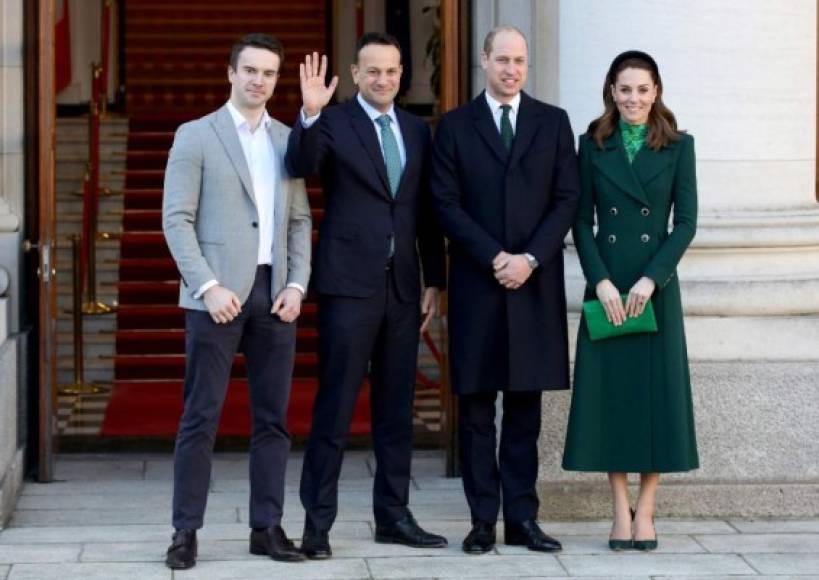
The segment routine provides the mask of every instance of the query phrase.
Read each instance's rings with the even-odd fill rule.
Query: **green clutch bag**
[[[647,302],[642,314],[637,317],[627,317],[623,324],[616,326],[608,321],[603,307],[599,300],[591,300],[583,303],[583,312],[590,338],[594,341],[619,336],[636,333],[657,332],[657,324],[651,299]],[[622,299],[625,304],[627,296],[623,294]]]

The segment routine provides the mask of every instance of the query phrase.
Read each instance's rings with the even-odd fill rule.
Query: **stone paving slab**
[[[730,524],[742,533],[760,534],[771,533],[819,533],[819,518],[810,520],[799,519],[793,520],[729,520]]]
[[[559,561],[566,569],[570,575],[606,576],[614,574],[670,575],[680,572],[690,574],[754,574],[755,570],[737,555],[697,554],[636,554],[625,552],[611,555],[588,556],[576,555],[558,556]]]
[[[456,578],[495,578],[503,576],[516,577],[536,575],[549,576],[566,576],[565,571],[554,556],[548,555],[524,556],[507,556],[487,554],[480,556],[434,557],[409,558],[405,557],[367,559],[369,567],[374,578],[391,579],[413,577]]]
[[[427,491],[434,491],[438,490],[445,491],[458,491],[463,494],[463,486],[461,478],[447,478],[443,477],[435,478],[426,477],[420,478],[413,475],[412,480],[413,486],[417,489]]]
[[[698,535],[694,536],[698,542],[704,546],[711,553],[741,553],[745,554],[756,553],[819,553],[819,533],[816,534],[738,534],[730,536],[718,536]]]
[[[80,544],[53,545],[33,544],[24,544],[22,545],[0,545],[0,564],[77,562],[79,559],[81,548]]]
[[[155,562],[164,566],[165,553],[170,539],[164,542],[105,543],[85,544],[80,557],[81,562]],[[248,540],[203,540],[199,542],[198,561],[232,561],[236,560],[267,561],[268,558],[250,554]]]
[[[819,554],[753,554],[744,556],[748,563],[756,569],[759,573],[766,574],[812,574],[819,578]]]
[[[121,480],[117,481],[61,481],[45,484],[41,483],[27,482],[22,491],[22,496],[57,496],[64,497],[68,495],[83,494],[110,495],[125,494],[129,495],[142,494],[169,494],[171,489],[170,481]]]
[[[129,525],[127,526],[74,526],[52,527],[18,528],[9,528],[0,533],[0,545],[37,543],[42,544],[54,544],[100,542],[168,541],[173,529],[168,525]]]
[[[211,492],[221,493],[224,492],[238,492],[249,493],[249,482],[247,477],[234,479],[228,478],[218,479],[214,478],[211,483]],[[340,480],[338,487],[340,491],[359,492],[363,490],[369,490],[370,494],[373,486],[374,477],[367,477],[365,478],[349,478]],[[286,480],[286,492],[293,495],[298,499],[300,473],[292,476],[288,473]],[[168,487],[171,483],[165,483]]]
[[[564,548],[559,554],[602,554],[611,555],[612,553],[608,546],[608,534],[591,536],[571,536],[559,537]],[[691,537],[682,535],[668,535],[660,538],[659,547],[655,553],[681,554],[690,553],[703,553],[707,551]],[[531,554],[527,548],[519,546],[510,546],[500,543],[495,546],[498,553],[506,555],[522,555]],[[502,534],[498,539],[502,541]]]
[[[312,561],[296,563],[280,563],[269,559],[261,560],[229,562],[215,562],[201,561],[191,570],[174,573],[174,580],[245,580],[262,579],[267,580],[279,578],[289,580],[362,580],[371,578],[366,562],[362,559],[333,559],[322,561]]]
[[[75,563],[71,564],[14,564],[6,580],[106,580],[119,579],[142,580],[171,580],[173,576],[169,569],[150,563]]]
[[[140,460],[128,460],[102,461],[89,459],[87,460],[70,460],[57,462],[55,468],[55,479],[59,480],[84,481],[98,481],[144,479],[145,462]]]
[[[705,575],[703,576],[654,576],[652,580],[816,580],[816,577],[800,575],[801,576],[781,575],[722,575],[718,576],[712,575]]]
[[[102,509],[94,510],[82,509],[60,510],[17,510],[10,522],[8,527],[70,526],[83,525],[161,524],[171,524],[171,513],[168,508],[158,507],[146,507],[144,508]],[[238,508],[213,508],[206,511],[205,518],[205,526],[216,523],[236,523],[241,521]]]

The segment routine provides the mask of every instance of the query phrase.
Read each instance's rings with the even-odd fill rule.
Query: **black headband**
[[[608,73],[608,77],[613,80],[616,71],[621,64],[627,60],[634,59],[645,61],[650,66],[655,77],[659,78],[659,71],[656,61],[651,56],[644,52],[636,50],[629,50],[618,55],[612,62]]]

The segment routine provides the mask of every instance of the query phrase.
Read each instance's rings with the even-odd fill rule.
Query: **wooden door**
[[[55,128],[56,110],[54,88],[54,42],[55,8],[54,0],[36,0],[25,3],[26,103],[26,240],[23,245],[27,255],[25,262],[31,272],[26,285],[38,296],[29,301],[31,318],[36,324],[31,347],[36,351],[34,375],[31,379],[37,394],[30,399],[36,407],[37,480],[44,482],[51,481],[54,476],[54,459],[57,441],[56,385],[56,305],[55,186]]]

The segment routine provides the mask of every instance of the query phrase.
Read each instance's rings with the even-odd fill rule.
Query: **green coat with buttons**
[[[595,287],[600,280],[609,279],[623,295],[644,275],[657,283],[652,299],[658,326],[657,334],[638,334],[591,342],[585,320],[581,320],[577,342],[572,403],[563,462],[564,469],[584,471],[667,472],[697,469],[698,460],[681,300],[676,267],[695,235],[697,208],[694,138],[686,134],[657,151],[644,146],[629,164],[618,130],[599,147],[588,134],[580,137],[581,196],[573,236],[587,284],[584,300],[596,300]],[[673,211],[673,228],[669,234],[668,223]]]

